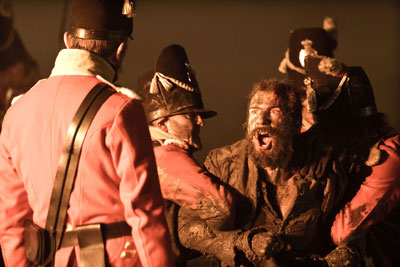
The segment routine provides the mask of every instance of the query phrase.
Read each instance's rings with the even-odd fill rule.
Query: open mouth
[[[258,132],[257,134],[256,132],[256,137],[259,149],[264,150],[270,150],[272,147],[272,139],[268,133],[266,133]]]

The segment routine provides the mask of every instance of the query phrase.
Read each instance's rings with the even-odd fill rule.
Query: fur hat
[[[70,28],[69,32],[71,36],[84,39],[105,40],[115,40],[123,39],[131,35],[133,30],[133,20],[135,5],[135,1],[129,0],[74,0],[72,7]]]
[[[139,92],[144,98],[143,105],[149,122],[153,121],[160,118],[181,114],[196,113],[200,114],[204,118],[209,118],[215,116],[217,112],[204,109],[204,108],[198,83],[192,70],[184,48],[182,46],[174,44],[163,49],[156,60],[155,71],[147,72],[138,79],[138,88]]]
[[[378,112],[377,111],[372,87],[364,70],[360,67],[348,67],[342,63],[333,58],[321,56],[307,56],[305,59],[306,78],[304,82],[307,87],[307,98],[310,110],[313,114],[314,118],[317,123],[327,123],[339,121],[350,121],[355,119],[372,115]]]
[[[290,31],[289,38],[289,47],[285,53],[285,57],[282,61],[279,67],[279,71],[283,73],[288,73],[288,80],[294,85],[299,87],[303,86],[305,72],[304,67],[304,58],[308,55],[321,55],[331,57],[333,57],[333,52],[337,45],[337,35],[336,22],[330,17],[324,17],[323,28],[301,28]]]

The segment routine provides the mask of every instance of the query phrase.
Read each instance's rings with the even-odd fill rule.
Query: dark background
[[[135,89],[137,78],[146,71],[152,69],[157,55],[165,46],[175,43],[184,45],[192,66],[196,72],[206,108],[216,110],[220,115],[205,122],[206,126],[202,129],[203,151],[196,153],[197,160],[202,161],[209,150],[215,147],[231,143],[244,135],[242,125],[245,119],[246,107],[246,95],[254,82],[266,77],[287,78],[277,70],[288,44],[288,36],[290,29],[302,27],[322,27],[323,16],[333,16],[338,22],[338,46],[334,56],[349,65],[360,65],[364,67],[374,87],[378,109],[388,114],[391,123],[398,129],[400,128],[400,109],[398,104],[400,93],[400,66],[400,1],[392,0],[305,1],[289,0],[274,1],[250,0],[233,1],[201,0],[139,0],[134,24],[134,36],[135,40],[131,41],[121,75],[118,83]],[[38,62],[43,76],[48,76],[53,66],[54,60],[62,44],[59,35],[66,29],[62,22],[70,7],[69,1],[59,0],[13,0],[12,4],[15,12],[15,24],[29,51]]]
[[[350,65],[362,65],[369,77],[374,88],[378,109],[388,114],[390,121],[396,128],[400,130],[400,108],[398,103],[400,94],[400,1],[392,0],[305,1],[295,0],[268,1],[264,0],[219,1],[139,0],[135,22],[134,36],[135,40],[131,42],[119,81],[120,85],[135,88],[137,78],[143,73],[153,68],[155,58],[163,47],[175,43],[180,44],[185,47],[192,66],[196,71],[206,108],[216,110],[220,115],[208,121],[202,131],[204,149],[195,155],[201,163],[208,151],[215,147],[232,143],[243,136],[242,125],[246,116],[246,96],[253,83],[263,78],[270,77],[285,79],[285,75],[279,73],[277,69],[287,47],[289,30],[301,27],[321,27],[324,16],[332,16],[338,21],[338,47],[334,55],[340,60]],[[38,62],[43,76],[48,76],[53,66],[54,60],[62,45],[60,36],[66,28],[63,24],[63,19],[70,7],[69,2],[62,0],[13,0],[12,4],[15,12],[15,25],[25,43],[28,50]],[[204,265],[200,261],[191,263],[191,266]]]

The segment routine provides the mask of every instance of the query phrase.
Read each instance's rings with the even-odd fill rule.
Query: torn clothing
[[[288,177],[288,184],[292,184],[292,186],[288,216],[284,217],[271,196],[273,192],[269,190],[272,186],[267,181],[265,172],[256,166],[248,152],[247,145],[247,140],[243,139],[231,145],[212,150],[207,157],[205,163],[206,169],[226,183],[236,191],[237,204],[237,215],[234,222],[234,228],[246,231],[261,227],[274,234],[283,236],[289,250],[283,253],[275,255],[271,261],[275,261],[277,265],[290,266],[309,266],[314,262],[308,258],[310,254],[326,254],[330,249],[328,222],[324,220],[331,209],[324,208],[332,206],[326,204],[328,190],[333,184],[328,171],[322,170],[323,176],[307,175],[300,175],[299,171]],[[226,253],[236,253],[228,258],[235,258],[236,265],[253,266],[247,257],[239,257],[240,252],[228,248]],[[207,245],[208,240],[198,240],[195,246],[201,249],[202,243]],[[202,249],[203,253],[218,256],[214,250],[208,251]],[[216,234],[212,239],[217,240],[225,235]],[[189,241],[192,245],[197,241]],[[237,234],[234,230],[231,234]]]
[[[214,231],[209,228],[203,221],[191,217],[191,211],[181,208],[179,212],[178,228],[180,233],[179,238],[183,245],[201,252],[215,262],[216,265],[227,266],[253,266],[253,263],[264,263],[269,262],[269,264],[276,262],[273,257],[266,259],[258,254],[257,248],[269,249],[272,254],[276,250],[282,250],[284,245],[278,237],[262,228],[255,228],[248,230]],[[270,239],[271,246],[265,246],[265,238]],[[260,240],[253,237],[261,235]]]
[[[193,212],[182,207],[179,211],[178,225],[180,242],[186,247],[200,252],[216,261],[220,261],[222,266],[236,266],[237,260],[237,253],[240,246],[241,251],[246,251],[250,254],[255,255],[249,247],[247,240],[248,233],[242,230],[220,231],[211,230],[209,226],[203,221],[192,216]]]

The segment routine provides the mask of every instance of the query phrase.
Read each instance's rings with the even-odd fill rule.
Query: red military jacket
[[[178,262],[183,262],[199,255],[184,248],[180,243],[178,235],[179,231],[177,224],[177,219],[178,209],[182,207],[188,210],[192,216],[205,221],[212,229],[224,230],[232,227],[233,219],[235,212],[235,208],[233,204],[233,198],[231,193],[197,163],[190,152],[178,144],[172,142],[172,144],[156,146],[154,148],[162,194],[166,202],[166,214],[173,242],[172,246]]]
[[[107,256],[111,266],[171,266],[173,261],[168,230],[163,210],[163,205],[153,151],[141,102],[116,92],[105,102],[94,118],[84,142],[74,188],[71,195],[68,213],[68,227],[73,228],[79,225],[102,222],[107,223],[125,220],[132,228],[132,235],[106,241]],[[90,90],[101,81],[96,75],[101,75],[111,81],[115,73],[106,61],[95,55],[86,51],[74,49],[67,49],[60,52],[51,76],[47,79],[40,81],[13,105],[6,114],[0,139],[0,233],[3,255],[7,266],[28,266],[23,241],[23,224],[25,220],[31,220],[41,227],[45,225],[53,184],[67,129],[79,105]],[[59,250],[56,255],[55,266],[77,266],[79,255],[79,247],[67,247]],[[135,244],[126,246],[127,242]]]
[[[191,210],[195,210],[197,215],[200,219],[204,220],[214,229],[224,229],[230,224],[234,214],[233,198],[230,192],[200,166],[188,151],[177,145],[171,144],[169,145],[157,146],[154,148],[162,193],[164,198],[174,202],[180,206]]]
[[[400,209],[399,205],[400,201],[400,136],[396,133],[388,138],[378,147],[381,152],[381,162],[373,167],[370,175],[365,178],[356,194],[350,202],[337,214],[331,230],[331,235],[332,239],[335,244],[342,244],[350,241],[362,235],[367,235],[367,253],[373,257],[374,261],[378,266],[386,264],[388,260],[400,262],[399,248],[400,228]]]

